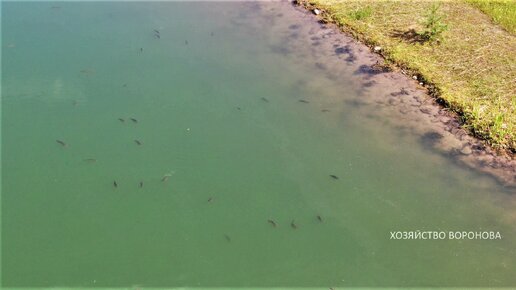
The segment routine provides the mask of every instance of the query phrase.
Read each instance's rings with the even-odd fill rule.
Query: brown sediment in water
[[[368,96],[360,100],[345,100],[346,104],[360,110],[380,109],[391,117],[387,120],[383,119],[375,121],[387,122],[418,137],[423,146],[442,155],[456,163],[490,175],[505,187],[516,188],[516,166],[515,153],[508,151],[500,151],[493,148],[485,141],[471,135],[463,128],[458,115],[449,111],[435,93],[435,87],[430,84],[425,84],[418,76],[407,70],[386,65],[382,56],[373,52],[373,48],[359,42],[347,33],[342,31],[334,24],[324,23],[310,11],[312,7],[305,3],[299,5],[292,5],[290,16],[298,22],[302,21],[304,25],[296,26],[297,37],[285,39],[285,44],[290,47],[290,56],[298,58],[302,61],[313,61],[312,66],[331,80],[338,80],[344,67],[356,68],[352,81],[359,82]],[[310,56],[296,50],[295,46],[306,46],[305,34],[310,39],[317,41],[317,45],[310,46]],[[284,27],[285,34],[292,28]],[[326,108],[322,112],[330,112]],[[372,120],[374,114],[370,114]]]

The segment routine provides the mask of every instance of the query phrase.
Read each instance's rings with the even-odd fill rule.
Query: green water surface
[[[375,122],[341,99],[359,100],[363,89],[351,79],[353,72],[333,80],[287,53],[304,47],[287,47],[279,30],[300,22],[288,3],[130,2],[2,2],[2,249],[1,270],[3,287],[323,287],[340,286],[386,287],[431,286],[516,286],[516,204],[513,193],[491,179],[430,150],[415,136],[399,133],[395,127]],[[391,240],[389,232],[410,230],[461,231],[494,231],[502,233],[502,240]],[[330,84],[318,87],[302,85],[308,83]]]

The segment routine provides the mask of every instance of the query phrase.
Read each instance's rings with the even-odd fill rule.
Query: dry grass
[[[500,25],[513,34],[516,33],[516,1],[512,0],[498,0],[494,1],[490,0],[465,0],[469,3],[478,8],[482,11],[487,14],[492,18],[494,22]]]
[[[413,32],[423,30],[421,23],[430,8],[437,1],[387,1],[365,0],[358,1],[332,0],[311,0],[302,4],[321,8],[325,12],[321,15],[327,20],[336,23],[359,39],[371,45],[378,45],[383,48],[382,53],[389,62],[418,73],[428,83],[435,86],[434,94],[445,102],[449,108],[459,113],[464,122],[464,126],[474,134],[486,140],[497,148],[516,152],[516,58],[516,36],[495,24],[490,17],[465,2],[454,1],[440,2],[439,11],[448,27],[439,43],[420,43]]]

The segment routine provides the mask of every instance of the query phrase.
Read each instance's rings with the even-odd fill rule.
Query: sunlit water
[[[327,43],[329,38],[309,38],[322,27],[286,3],[125,3],[3,2],[2,13],[2,285],[12,287],[125,287],[134,285],[160,287],[197,287],[464,286],[516,286],[515,196],[492,179],[462,167],[431,150],[416,136],[399,130],[387,108],[382,111],[364,101],[370,94],[387,93],[394,87],[364,87],[364,76],[356,73],[362,60],[343,61],[338,51],[313,42]],[[390,240],[390,232],[407,230],[460,231],[493,231],[502,233],[502,240]],[[340,67],[332,76],[331,65]]]

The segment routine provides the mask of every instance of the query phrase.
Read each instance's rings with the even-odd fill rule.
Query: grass
[[[447,1],[438,2],[439,19],[446,27],[439,36],[439,41],[423,41],[420,37],[424,31],[425,19],[437,1],[396,1],[362,0],[349,1],[341,0],[300,0],[303,5],[322,9],[321,17],[330,22],[334,22],[360,40],[371,46],[381,46],[383,55],[388,63],[402,68],[420,76],[429,87],[432,94],[453,111],[457,112],[463,121],[463,126],[473,134],[485,140],[495,148],[516,153],[516,38],[514,34],[516,6],[515,1],[501,1],[497,2],[481,0]]]
[[[369,6],[365,6],[349,12],[348,15],[349,18],[356,20],[361,20],[366,18],[370,16],[372,12],[371,7]]]
[[[496,1],[484,0],[466,0],[467,2],[476,7],[486,14],[490,16],[495,23],[498,24],[504,28],[509,32],[516,33],[516,1],[512,0],[500,0]]]

